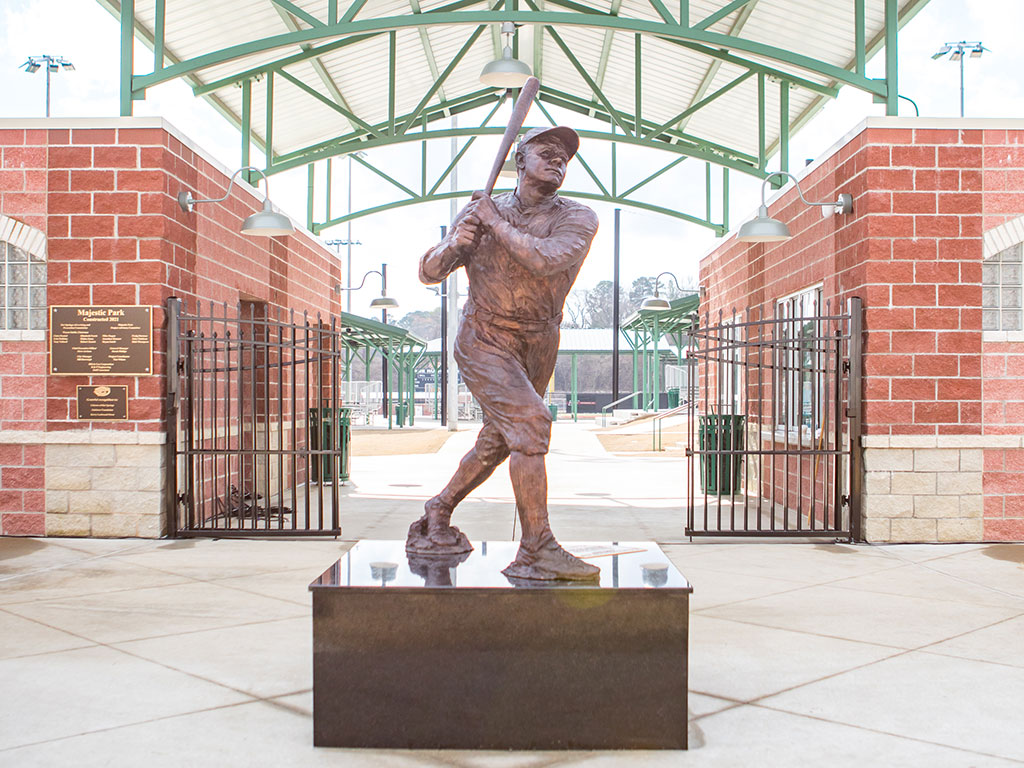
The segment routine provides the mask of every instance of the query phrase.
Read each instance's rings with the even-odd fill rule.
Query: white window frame
[[[818,436],[822,424],[810,424],[811,411],[810,404],[816,396],[819,412],[824,407],[824,375],[813,371],[821,367],[821,360],[809,362],[810,371],[804,369],[803,354],[787,344],[775,361],[781,368],[776,372],[774,406],[775,410],[776,430],[783,433],[788,431],[802,435]],[[816,319],[823,314],[823,285],[819,283],[779,299],[775,303],[775,317],[787,321],[778,326],[781,338],[788,341],[796,329],[796,321],[805,318],[810,319],[800,323],[799,332],[801,336],[808,333],[819,339],[822,331],[821,321]]]

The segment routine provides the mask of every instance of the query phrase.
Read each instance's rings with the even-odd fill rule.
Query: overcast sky
[[[18,68],[29,55],[62,55],[74,61],[76,72],[59,72],[52,77],[51,114],[56,117],[111,116],[118,115],[118,23],[94,0],[0,0],[0,117],[38,117],[44,114],[45,79],[42,71],[31,76]],[[923,116],[954,117],[959,115],[959,66],[947,59],[934,61],[930,57],[944,41],[981,40],[992,52],[966,62],[966,116],[971,117],[1024,117],[1024,49],[1019,38],[1024,25],[1024,0],[932,0],[900,33],[900,93],[915,100]],[[448,202],[406,208],[354,221],[351,236],[362,243],[352,249],[356,284],[363,273],[387,261],[389,293],[400,301],[399,315],[411,309],[432,309],[438,300],[416,280],[416,261],[450,217]],[[695,279],[698,259],[718,242],[708,229],[626,207],[622,212],[622,280],[627,286],[634,277],[670,270],[685,282]],[[232,170],[240,165],[238,132],[186,87],[173,82],[152,90],[144,102],[135,102],[136,115],[161,115]],[[884,115],[884,108],[853,89],[847,89],[791,140],[791,167],[819,156],[867,115]],[[612,276],[613,207],[594,203],[602,226],[576,286],[584,289]],[[271,198],[298,221],[305,222],[306,178],[303,170],[271,177]],[[759,201],[760,183],[735,172],[730,177],[733,200],[730,222],[734,228],[751,216]],[[480,153],[459,173],[484,177],[496,139],[490,144],[480,141]],[[352,175],[357,198],[382,194],[380,185],[367,170]],[[372,275],[367,288],[354,294],[353,311],[370,315],[367,305],[377,292]],[[606,144],[582,148],[587,157],[602,161],[609,151]],[[151,53],[138,44],[140,70],[151,65]],[[882,56],[869,63],[869,75],[881,76]],[[327,239],[347,237],[344,225],[324,234]],[[558,112],[555,116],[579,127],[578,119]],[[900,114],[913,114],[912,108],[904,102]],[[344,206],[344,192],[334,198]],[[667,197],[675,191],[665,186]]]

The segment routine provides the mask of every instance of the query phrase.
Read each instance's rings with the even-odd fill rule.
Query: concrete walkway
[[[501,753],[315,749],[311,746],[311,640],[308,584],[358,538],[401,538],[427,496],[439,489],[474,436],[460,431],[435,455],[353,459],[353,484],[346,488],[342,522],[346,541],[283,541],[0,539],[0,766],[474,766],[504,768],[511,766],[991,766],[1024,764],[1024,544],[864,546],[792,543],[685,543],[680,459],[609,455],[585,425],[557,424],[550,463],[553,528],[561,540],[655,539],[692,583],[690,671],[691,749],[687,752]],[[457,522],[475,539],[508,539],[512,533],[511,489],[503,467],[461,508]]]

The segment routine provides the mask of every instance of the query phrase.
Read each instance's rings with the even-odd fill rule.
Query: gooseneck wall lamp
[[[397,300],[386,295],[386,264],[382,264],[381,270],[370,270],[364,274],[359,285],[354,287],[343,287],[339,284],[335,285],[335,292],[347,292],[360,290],[365,284],[367,277],[372,274],[380,275],[382,279],[382,291],[381,296],[372,300],[369,305],[371,309],[379,309],[385,312],[390,309],[396,309],[400,306]]]
[[[521,60],[514,58],[512,46],[514,36],[516,32],[516,25],[512,22],[502,22],[500,33],[506,37],[502,57],[488,63],[481,72],[479,80],[485,85],[497,88],[521,88],[532,75],[530,67]]]
[[[804,197],[798,181],[791,173],[777,170],[766,177],[762,185],[762,202],[755,218],[741,226],[737,238],[740,242],[760,243],[765,242],[777,242],[787,240],[792,236],[786,224],[769,216],[766,201],[766,192],[770,179],[775,176],[785,176],[792,180],[801,201],[810,206],[820,206],[824,208],[824,215],[841,214],[848,214],[852,212],[853,198],[849,193],[841,193],[836,201],[820,202],[809,201]]]
[[[177,198],[179,206],[186,212],[191,212],[197,204],[222,202],[228,198],[238,175],[245,171],[254,171],[262,177],[268,194],[263,203],[262,210],[247,217],[244,221],[240,230],[242,234],[258,236],[276,236],[289,235],[294,232],[294,228],[289,218],[273,210],[269,197],[268,183],[265,173],[256,167],[248,166],[238,170],[231,176],[227,190],[222,198],[210,199],[193,199],[191,192],[184,190],[179,191]]]
[[[673,279],[678,290],[682,292],[683,290],[674,274],[666,271],[659,274],[655,279],[654,297],[648,297],[643,300],[640,309],[642,310],[665,311],[671,308],[670,302],[667,299],[659,297],[659,282],[661,277],[667,275]]]

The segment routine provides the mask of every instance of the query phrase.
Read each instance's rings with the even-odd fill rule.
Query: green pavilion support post
[[[635,392],[638,390],[640,373],[639,368],[639,357],[637,348],[635,342],[632,348],[633,387],[631,391]],[[632,406],[633,410],[637,410],[637,397],[635,394],[632,398]]]
[[[134,0],[121,0],[120,18],[120,116],[131,116],[133,111],[132,101],[133,97],[134,42],[135,9]]]
[[[898,110],[898,4],[897,0],[885,0],[885,69],[886,91],[886,115],[891,116],[898,116]]]
[[[653,352],[652,383],[654,410],[656,413],[660,408],[660,360],[659,356],[660,336],[660,331],[659,316],[656,312],[653,319]]]

